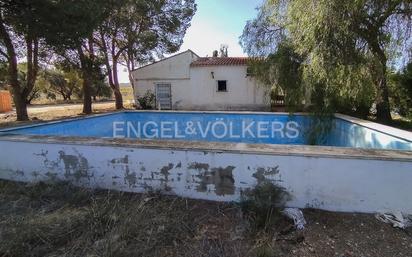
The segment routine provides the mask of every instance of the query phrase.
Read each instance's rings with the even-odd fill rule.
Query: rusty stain
[[[234,186],[235,181],[233,177],[233,171],[235,167],[233,166],[228,166],[225,168],[221,167],[213,168],[209,171],[205,171],[196,177],[201,178],[197,189],[198,192],[208,192],[208,185],[214,185],[216,195],[233,195],[235,192],[235,184]]]

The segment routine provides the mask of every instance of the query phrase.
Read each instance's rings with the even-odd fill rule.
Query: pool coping
[[[253,154],[266,155],[291,156],[312,157],[317,158],[321,157],[328,158],[380,160],[403,161],[412,162],[412,151],[398,150],[383,150],[322,146],[286,145],[276,144],[259,144],[237,143],[231,143],[173,140],[134,139],[116,138],[76,137],[64,137],[32,135],[18,135],[6,134],[0,136],[0,141],[4,141],[30,143],[57,144],[68,145],[80,145],[110,147],[120,147],[164,150],[209,152],[222,153],[230,153]]]
[[[230,111],[226,112],[216,111],[169,111],[147,110],[122,110],[108,113],[92,115],[85,117],[79,117],[22,126],[0,129],[0,141],[23,142],[53,144],[85,145],[98,146],[123,147],[171,150],[194,151],[205,151],[268,155],[291,156],[322,157],[329,158],[356,159],[387,160],[412,162],[412,151],[404,150],[395,150],[373,149],[342,147],[299,145],[263,144],[238,143],[171,140],[137,139],[85,137],[70,137],[39,135],[22,135],[7,133],[12,130],[46,125],[78,120],[107,116],[122,113],[166,112],[175,113],[208,113],[239,114],[290,115],[290,113],[280,112],[234,112]],[[412,132],[402,130],[341,114],[334,114],[335,117],[397,138],[412,142]],[[299,115],[312,115],[309,113],[293,113]]]

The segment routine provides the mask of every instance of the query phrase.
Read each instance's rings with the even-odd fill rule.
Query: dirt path
[[[81,104],[60,104],[58,105],[32,105],[28,106],[28,111],[29,115],[39,113],[52,111],[73,110],[81,110],[83,105]],[[98,109],[103,108],[109,108],[113,107],[114,103],[115,102],[111,101],[109,102],[105,102],[95,103],[94,102],[93,107]],[[6,116],[14,114],[15,110],[5,113],[0,113],[0,118]]]
[[[59,105],[34,105],[28,107],[28,112],[30,121],[18,122],[16,120],[16,116],[15,111],[0,114],[0,128],[23,125],[44,121],[48,121],[52,120],[82,116],[82,104],[61,104]],[[93,109],[94,113],[101,113],[115,111],[114,101],[106,102],[93,103]]]

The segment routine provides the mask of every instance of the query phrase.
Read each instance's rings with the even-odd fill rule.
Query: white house
[[[186,51],[151,64],[138,68],[131,73],[134,80],[134,90],[135,98],[143,95],[150,89],[156,96],[156,105],[162,109],[187,110],[268,110],[270,105],[265,87],[258,85],[255,79],[247,74],[247,57],[200,57],[191,50]]]

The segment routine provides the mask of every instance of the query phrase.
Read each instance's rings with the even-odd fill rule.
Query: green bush
[[[253,189],[243,192],[242,197],[240,204],[241,208],[243,214],[252,221],[254,225],[257,230],[263,229],[265,230],[269,228],[276,223],[281,216],[280,212],[283,208],[286,202],[289,198],[289,194],[285,190],[285,189],[272,183],[268,181],[263,181],[265,182],[260,183]]]
[[[154,109],[155,105],[155,94],[150,90],[149,90],[142,96],[137,97],[137,101],[142,109],[147,110]]]
[[[394,111],[400,115],[407,118],[412,119],[412,61],[400,72],[390,74],[389,79],[389,86],[391,101],[391,105]]]

